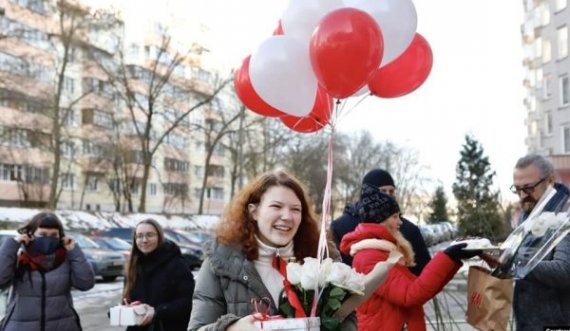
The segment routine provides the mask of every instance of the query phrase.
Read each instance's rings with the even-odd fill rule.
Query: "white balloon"
[[[299,39],[302,42],[308,44],[314,30],[322,18],[327,14],[336,9],[344,7],[342,0],[291,0],[281,18],[282,27],[285,35]]]
[[[291,37],[281,35],[271,37],[265,40],[251,56],[249,71],[251,82],[254,89],[263,100],[275,108],[288,114],[301,117],[309,114],[313,108],[316,98],[318,83],[311,66],[308,47]]]
[[[403,53],[411,43],[415,35],[417,26],[417,14],[412,0],[344,0],[345,6],[356,8],[364,11],[371,15],[376,21],[380,27],[383,36],[384,44],[384,50],[381,67],[391,62]]]

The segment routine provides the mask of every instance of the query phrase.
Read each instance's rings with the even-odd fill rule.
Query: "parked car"
[[[435,235],[432,229],[427,225],[420,225],[419,228],[425,242],[428,247],[434,245],[435,243]]]
[[[131,244],[124,240],[116,237],[101,237],[99,236],[90,238],[95,242],[101,247],[107,249],[123,254],[123,255],[127,261],[129,257],[131,250]]]
[[[175,230],[166,228],[164,229],[165,237],[170,240],[176,243],[180,247],[182,254],[187,261],[191,269],[196,269],[200,267],[202,263],[203,259],[203,253],[201,245],[192,242],[186,237],[181,233]]]
[[[176,243],[180,247],[182,255],[187,261],[191,269],[196,269],[200,267],[202,263],[203,257],[201,246],[191,242],[177,231],[170,229],[164,229],[165,235],[166,238]],[[132,228],[111,228],[106,230],[99,232],[98,236],[113,237],[122,239],[132,245]]]
[[[134,228],[109,228],[109,229],[98,232],[97,236],[106,237],[114,237],[119,238],[123,240],[132,245],[133,229]]]
[[[102,277],[104,281],[114,281],[118,276],[122,276],[124,273],[126,260],[123,254],[102,248],[95,242],[86,236],[78,233],[65,233],[75,239],[76,243],[80,246],[86,257],[92,266],[96,276]]]

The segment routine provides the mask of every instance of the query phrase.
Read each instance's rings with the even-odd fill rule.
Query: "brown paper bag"
[[[468,283],[467,300],[468,304],[467,311],[467,322],[478,330],[485,331],[506,331],[511,314],[513,297],[513,279],[501,279],[490,275],[490,271],[478,266],[470,266],[468,276]]]

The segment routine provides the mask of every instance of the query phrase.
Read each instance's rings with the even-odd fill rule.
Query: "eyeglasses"
[[[135,235],[136,240],[143,240],[145,237],[148,240],[155,239],[153,238],[157,237],[157,233],[150,232],[148,233],[140,233]]]
[[[534,191],[536,187],[548,178],[548,176],[546,176],[541,179],[534,184],[521,187],[514,185],[511,186],[510,189],[514,194],[520,194],[521,191],[525,192],[527,195],[531,195]]]

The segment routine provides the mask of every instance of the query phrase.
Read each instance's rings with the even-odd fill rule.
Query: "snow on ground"
[[[219,219],[218,215],[183,215],[145,214],[139,213],[127,214],[123,214],[111,212],[94,212],[63,210],[59,210],[55,213],[60,217],[66,229],[105,229],[115,227],[132,227],[142,220],[152,218],[159,222],[163,227],[176,228],[190,230],[201,229],[208,230],[215,226]],[[24,223],[43,210],[37,209],[0,207],[0,222],[19,223]]]

